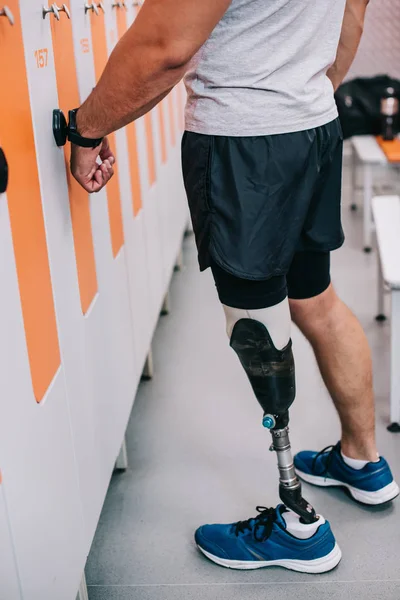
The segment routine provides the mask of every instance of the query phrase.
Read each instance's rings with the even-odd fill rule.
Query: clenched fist
[[[95,148],[84,148],[71,144],[71,173],[78,182],[87,192],[92,193],[99,192],[108,182],[114,174],[113,166],[115,162],[115,157],[110,148],[107,138],[104,138],[102,144]]]

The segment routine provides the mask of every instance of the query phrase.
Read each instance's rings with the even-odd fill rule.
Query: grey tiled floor
[[[400,600],[400,501],[385,509],[366,509],[354,504],[340,491],[305,487],[305,495],[331,523],[344,557],[336,571],[320,576],[300,574],[277,568],[252,572],[228,571],[210,563],[197,552],[192,537],[195,528],[205,522],[227,522],[251,516],[259,503],[268,506],[277,504],[277,472],[274,455],[268,453],[269,437],[261,425],[259,408],[251,393],[245,376],[227,342],[222,311],[218,304],[209,273],[199,275],[192,238],[185,241],[185,270],[174,277],[172,288],[172,313],[160,321],[154,340],[155,379],[140,386],[127,433],[130,467],[127,473],[113,476],[87,566],[87,576],[90,600],[219,600],[260,599],[335,600]],[[337,290],[359,317],[372,345],[374,358],[379,450],[390,462],[396,477],[400,481],[400,436],[387,433],[389,376],[389,324],[379,325],[374,321],[376,290],[376,256],[361,253],[362,213],[349,213],[346,205],[343,210],[347,244],[333,256],[333,279]],[[291,414],[291,438],[295,451],[306,448],[319,449],[338,440],[339,432],[338,419],[322,383],[310,348],[297,330],[293,335],[297,363],[298,395]],[[350,201],[345,184],[345,204]]]

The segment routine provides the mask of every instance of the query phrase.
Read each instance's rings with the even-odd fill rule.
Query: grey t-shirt
[[[232,0],[231,5],[204,45],[193,59],[185,79],[188,95],[186,111],[186,129],[197,133],[232,136],[254,136],[293,132],[320,126],[336,118],[337,114],[332,85],[326,74],[328,68],[335,60],[345,8],[345,0]]]

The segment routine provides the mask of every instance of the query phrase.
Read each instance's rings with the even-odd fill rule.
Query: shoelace
[[[259,514],[256,518],[251,518],[247,520],[241,521],[235,524],[235,534],[237,537],[240,533],[244,533],[247,531],[253,532],[254,539],[259,542],[264,542],[271,534],[273,529],[273,525],[276,520],[276,508],[268,508],[259,506],[255,508]]]
[[[323,455],[327,453],[327,457],[324,466],[324,468],[321,473],[318,473],[319,476],[326,475],[333,459],[334,454],[337,448],[337,445],[330,445],[325,448],[318,453],[316,455],[313,460],[312,465],[312,472],[315,472],[315,468],[318,458]]]

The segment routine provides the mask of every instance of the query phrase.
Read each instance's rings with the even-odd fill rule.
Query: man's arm
[[[232,0],[146,0],[134,23],[115,48],[97,86],[78,112],[77,125],[79,133],[85,137],[98,138],[118,129],[141,116],[158,103],[183,76],[190,60],[207,39],[230,5]]]
[[[369,0],[347,0],[339,45],[335,62],[328,71],[327,75],[331,80],[335,90],[339,87],[348,72],[357,52],[360,41],[363,33],[366,10]]]
[[[77,113],[77,129],[82,136],[94,139],[102,137],[120,128],[151,110],[182,78],[192,57],[207,39],[230,5],[232,0],[146,0],[136,20],[114,49],[99,83]],[[94,149],[72,145],[71,160],[71,173],[88,193],[100,191],[114,174],[113,166],[115,159],[106,138],[101,146]]]

